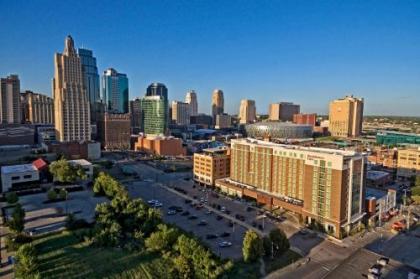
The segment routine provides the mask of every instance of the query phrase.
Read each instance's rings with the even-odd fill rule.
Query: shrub
[[[52,188],[47,192],[47,196],[48,200],[56,200],[57,198],[57,193],[55,189],[56,188]]]
[[[59,194],[58,194],[60,199],[66,200],[68,195],[68,191],[67,193],[66,189],[62,188],[59,190]]]
[[[17,192],[10,192],[6,194],[6,199],[7,203],[12,204],[13,204],[17,203],[19,199],[17,194],[15,193]]]

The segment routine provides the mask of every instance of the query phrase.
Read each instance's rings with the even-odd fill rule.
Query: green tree
[[[151,234],[146,240],[145,244],[148,249],[152,251],[165,251],[170,250],[175,243],[179,235],[179,231],[175,228],[169,226],[165,224],[159,224],[157,227],[158,230],[152,233]]]
[[[243,251],[243,257],[245,262],[251,262],[255,261],[260,258],[263,254],[264,253],[263,244],[262,240],[255,231],[251,230],[248,230],[245,235],[243,242],[242,253]]]
[[[416,186],[416,187],[411,188],[412,192],[412,196],[420,196],[420,186]]]
[[[288,240],[287,237],[283,231],[278,228],[274,228],[276,229],[271,230],[269,234],[269,238],[271,243],[272,243],[272,248],[273,256],[278,256],[282,254],[289,249],[290,245]]]
[[[420,188],[420,176],[416,176],[415,182],[415,186],[419,186]]]
[[[65,159],[60,159],[56,161],[55,161],[49,166],[49,170],[53,175],[56,180],[63,183],[70,183],[74,182],[78,179],[83,179],[87,178],[85,172],[81,166],[76,165],[72,165]]]
[[[24,279],[28,278],[40,278],[38,271],[38,262],[37,253],[35,247],[31,244],[25,244],[20,247],[16,253],[16,254],[15,277]]]
[[[114,197],[117,193],[121,193],[125,192],[124,188],[111,176],[110,175],[103,172],[100,172],[96,179],[95,180],[93,188],[94,193],[98,194],[99,195],[105,195],[110,198],[114,198]]]
[[[17,192],[10,192],[6,194],[6,199],[7,203],[12,204],[14,204],[18,202],[19,198],[17,194],[15,193]]]
[[[190,279],[194,278],[194,272],[191,266],[191,264],[189,260],[183,256],[179,256],[175,258],[174,258],[173,262],[174,262],[175,269],[178,276],[177,277],[181,279]]]
[[[16,204],[15,208],[12,214],[11,218],[8,223],[10,229],[13,231],[17,233],[21,233],[24,229],[24,225],[25,211],[19,203],[17,204]]]
[[[68,196],[68,193],[66,189],[62,188],[59,190],[59,194],[58,194],[60,199],[66,200]]]
[[[57,193],[55,189],[54,188],[50,188],[52,189],[48,190],[47,195],[48,200],[53,201],[51,200],[56,200],[57,198]]]

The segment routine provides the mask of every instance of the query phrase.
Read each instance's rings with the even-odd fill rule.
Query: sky
[[[300,104],[302,112],[327,114],[329,101],[350,94],[365,98],[365,115],[397,115],[420,116],[420,1],[398,0],[322,1],[236,0],[100,1],[46,1],[0,0],[0,77],[15,73],[20,76],[22,89],[51,95],[51,81],[54,72],[53,53],[63,51],[65,37],[71,33],[76,46],[92,49],[97,59],[99,75],[109,66],[128,75],[130,98],[143,96],[148,85],[153,82],[162,82],[168,87],[170,100],[184,100],[187,91],[193,89],[198,93],[199,112],[210,113],[211,93],[216,87],[224,91],[226,112],[234,114],[238,112],[241,99],[255,99],[258,113],[267,114],[269,102],[289,101]]]

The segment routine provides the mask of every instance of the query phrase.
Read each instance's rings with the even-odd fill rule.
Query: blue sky
[[[349,93],[366,98],[365,114],[420,115],[420,1],[366,1],[274,1],[195,0],[145,1],[19,1],[0,1],[0,77],[16,72],[21,78],[21,87],[50,95],[54,52],[63,52],[65,35],[72,34],[76,45],[92,49],[97,58],[100,74],[109,66],[129,75],[130,98],[143,96],[148,84],[157,80],[168,85],[170,100],[183,100],[187,89],[195,89],[198,93],[199,111],[210,112],[211,91],[216,87],[224,90],[226,110],[230,113],[237,113],[242,98],[255,99],[258,113],[266,113],[270,102],[291,101],[301,104],[301,110],[307,112],[327,113],[329,101]]]

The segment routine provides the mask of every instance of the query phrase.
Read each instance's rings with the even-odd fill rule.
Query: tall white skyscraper
[[[88,98],[84,84],[84,78],[82,70],[81,60],[74,47],[73,37],[69,36],[65,40],[65,48],[62,54],[56,52],[54,59],[55,71],[53,81],[53,88],[54,108],[56,136],[57,140],[64,142],[90,140],[91,133],[90,128],[90,111]]]

